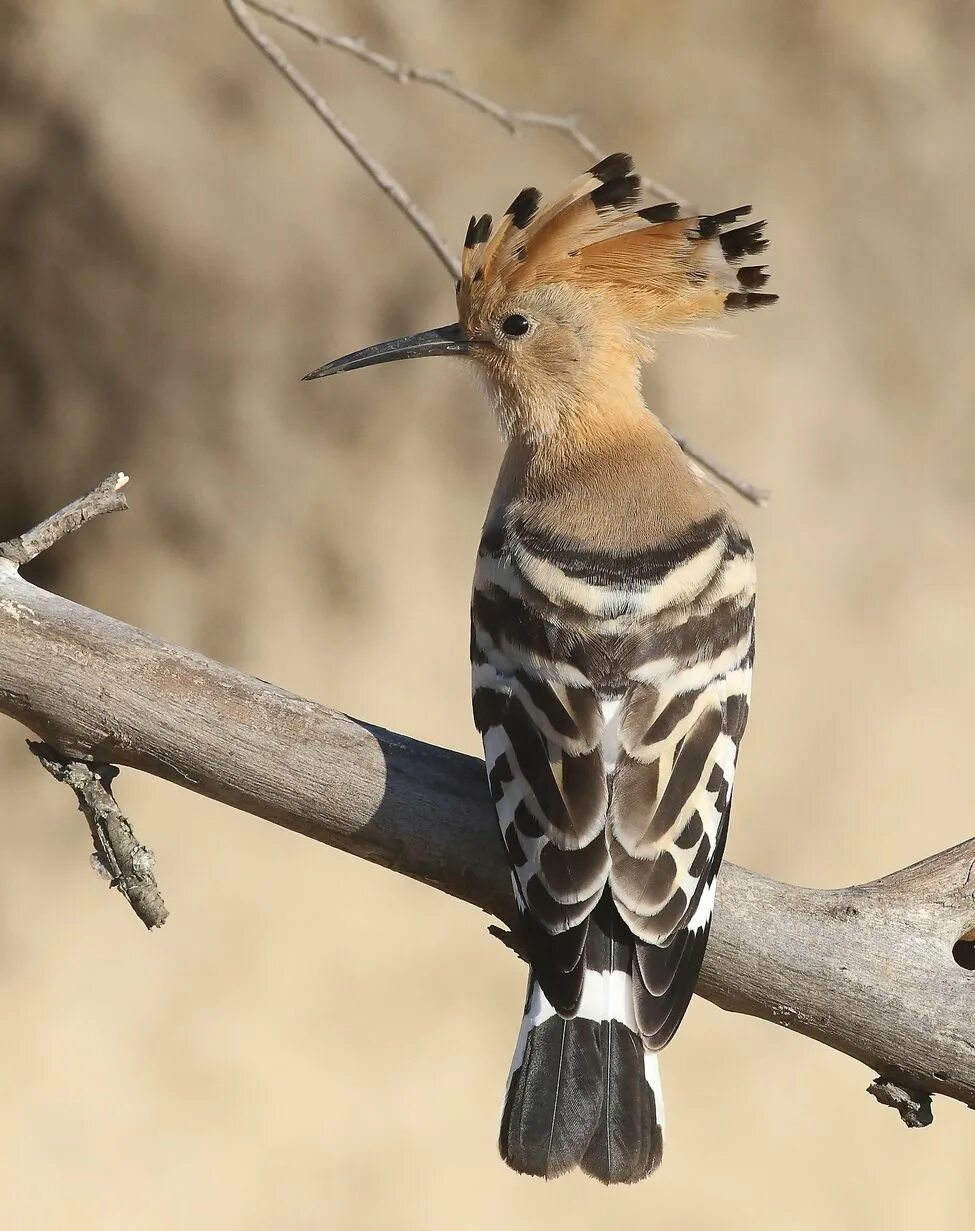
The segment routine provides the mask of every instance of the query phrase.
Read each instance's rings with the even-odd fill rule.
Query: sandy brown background
[[[312,365],[370,341],[452,319],[451,286],[419,240],[235,29],[217,0],[0,0],[0,539],[120,468],[132,474],[131,509],[60,546],[32,575],[72,597],[368,719],[470,752],[477,748],[468,713],[467,604],[471,563],[499,449],[490,417],[458,365],[401,365],[310,387],[296,381]],[[126,773],[118,794],[155,853],[172,920],[151,937],[89,871],[87,834],[67,795],[27,759],[19,727],[0,724],[0,1226],[13,1229],[566,1228],[960,1228],[972,1225],[975,1116],[939,1100],[933,1128],[910,1132],[864,1093],[868,1071],[786,1031],[697,1003],[665,1061],[670,1145],[662,1174],[634,1190],[606,1191],[579,1177],[548,1186],[510,1175],[495,1156],[496,1119],[522,998],[523,971],[460,903],[154,780]],[[776,492],[767,511],[745,510],[761,561],[760,641],[754,710],[740,775],[730,857],[773,876],[821,886],[873,877],[971,835],[975,324],[974,6],[933,0],[785,4],[761,0],[303,3],[307,14],[415,63],[453,67],[465,81],[518,106],[580,111],[603,148],[631,148],[646,169],[713,210],[752,201],[769,220],[779,308],[742,321],[735,340],[668,339],[646,380],[649,402],[682,432]],[[512,138],[448,98],[381,79],[364,67],[281,34],[286,46],[457,243],[471,211],[500,210],[525,182],[555,189],[583,163],[558,135]]]

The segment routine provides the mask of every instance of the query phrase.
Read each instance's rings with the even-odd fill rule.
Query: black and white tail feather
[[[520,1172],[552,1179],[577,1167],[605,1183],[633,1183],[652,1173],[662,1159],[664,1114],[657,1055],[645,1047],[635,1023],[631,970],[632,944],[607,893],[591,920],[586,946],[583,996],[574,1018],[559,1016],[533,974],[529,979],[528,998],[505,1093],[499,1148],[506,1162]]]

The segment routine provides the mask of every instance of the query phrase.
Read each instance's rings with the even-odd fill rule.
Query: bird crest
[[[765,220],[735,225],[751,211],[747,205],[718,214],[683,217],[677,202],[648,204],[632,158],[623,152],[609,155],[573,181],[547,205],[536,187],[525,188],[516,196],[496,227],[490,215],[472,217],[465,239],[457,297],[462,322],[489,319],[501,303],[527,291],[549,285],[568,285],[597,297],[602,311],[614,311],[638,332],[694,327],[719,318],[723,313],[773,304],[778,296],[761,291],[769,276],[764,266],[743,263],[764,251],[769,243],[762,233]]]

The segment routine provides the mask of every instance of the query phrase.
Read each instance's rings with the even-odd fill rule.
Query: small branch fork
[[[67,757],[46,743],[28,742],[28,748],[55,779],[68,785],[74,791],[81,811],[88,821],[94,845],[93,861],[114,888],[118,888],[141,921],[150,929],[162,926],[168,913],[151,870],[155,859],[150,849],[140,844],[114,799],[111,784],[118,771],[114,766],[87,759]],[[66,505],[30,531],[0,544],[0,560],[15,571],[91,520],[103,515],[129,508],[123,490],[129,478],[121,472],[110,475],[86,495]],[[12,607],[16,619],[23,613]]]
[[[928,1127],[933,1121],[931,1094],[906,1087],[893,1078],[879,1076],[868,1085],[868,1092],[882,1105],[890,1107],[897,1111],[903,1123],[908,1127]]]
[[[112,887],[119,889],[137,916],[149,930],[162,926],[169,915],[153,874],[154,854],[137,840],[128,821],[115,802],[111,784],[119,772],[115,766],[66,758],[44,743],[27,741],[27,746],[49,774],[69,787],[76,796],[80,810],[88,822],[94,845],[93,862],[100,873],[109,879]]]
[[[151,872],[152,856],[136,839],[111,794],[116,763],[140,769],[416,879],[475,905],[516,931],[490,930],[519,955],[521,946],[495,815],[485,790],[483,762],[367,725],[34,587],[21,577],[16,566],[94,516],[118,507],[119,476],[112,476],[90,494],[0,549],[0,710],[44,739],[29,745],[49,773],[72,788],[92,830],[97,860],[148,928],[162,924],[167,914]],[[975,1107],[975,957],[975,843],[975,838],[874,882],[831,891],[784,885],[725,862],[712,933],[696,992],[722,1007],[784,1026],[860,1060],[878,1075],[869,1092],[911,1126],[930,1124],[933,1092]]]
[[[303,16],[265,0],[223,0],[234,21],[352,155],[372,180],[413,225],[455,281],[460,275],[460,263],[434,222],[413,200],[384,164],[368,151],[356,134],[340,119],[325,98],[294,65],[281,47],[260,28],[249,9],[271,18],[315,43],[353,56],[401,84],[418,83],[438,88],[498,122],[513,136],[530,127],[557,131],[573,141],[593,162],[602,158],[602,152],[580,128],[578,117],[512,110],[459,83],[449,70],[429,70],[406,65],[368,47],[363,39],[333,34]],[[770,493],[740,478],[678,436],[674,436],[685,453],[746,500],[760,507],[767,503]],[[665,185],[643,176],[643,189],[662,200],[687,204],[686,200]]]
[[[459,83],[452,71],[423,69],[404,64],[369,48],[363,39],[333,34],[293,11],[262,0],[245,0],[249,7],[300,33],[316,44],[345,52],[370,65],[401,84],[420,83],[440,89],[495,120],[511,134],[517,136],[526,128],[542,128],[560,133],[575,143],[587,158],[595,163],[603,159],[604,153],[580,128],[580,116],[551,114],[507,108],[482,94]],[[664,201],[684,202],[682,198],[666,185],[644,178],[643,185],[646,191]]]
[[[127,500],[122,490],[128,482],[128,476],[119,472],[109,476],[88,494],[74,501],[49,517],[33,529],[14,539],[0,543],[0,558],[9,561],[16,568],[24,566],[63,538],[94,518],[104,514],[128,509]]]
[[[399,208],[425,240],[455,281],[460,275],[460,264],[433,222],[415,203],[383,164],[365,148],[356,135],[348,128],[322,96],[292,63],[277,43],[264,33],[250,14],[246,0],[224,0],[234,21],[321,119],[385,195]]]

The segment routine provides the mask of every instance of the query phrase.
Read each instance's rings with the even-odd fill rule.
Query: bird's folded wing
[[[696,982],[707,941],[716,878],[724,850],[739,741],[747,718],[751,671],[750,648],[741,662],[695,688],[681,692],[664,684],[635,683],[625,701],[620,729],[621,751],[613,781],[609,815],[610,883],[620,914],[638,941],[633,963],[637,1024],[649,1047],[664,1047],[680,1023]]]
[[[600,742],[602,727],[601,708],[592,688],[550,682],[523,669],[502,670],[481,652],[473,657],[474,718],[481,731],[491,790],[511,866],[516,894],[522,912],[531,964],[548,998],[562,1012],[575,1012],[582,994],[583,954],[589,918],[606,884],[610,864],[605,835],[607,784]]]

